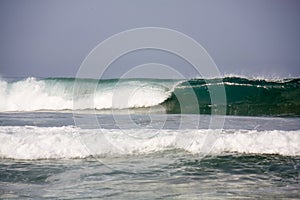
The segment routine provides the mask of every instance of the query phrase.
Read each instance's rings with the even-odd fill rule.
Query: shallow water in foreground
[[[171,151],[169,152],[109,159],[109,167],[92,158],[73,160],[51,160],[21,161],[2,159],[0,163],[1,178],[0,188],[1,198],[43,198],[47,197],[60,198],[100,198],[123,199],[153,199],[168,198],[172,199],[201,198],[241,198],[245,197],[254,198],[299,198],[299,173],[300,157],[287,157],[271,155],[227,155],[207,157],[199,161],[197,155],[191,155],[181,152]]]
[[[203,135],[212,134],[218,130],[208,129],[209,116],[201,115],[200,124],[194,123],[200,119],[195,115],[96,115],[102,127],[93,127],[92,119],[95,115],[63,113],[35,113],[0,113],[0,156],[0,198],[47,198],[72,199],[76,198],[137,199],[236,199],[247,198],[251,199],[260,198],[265,199],[300,198],[300,118],[226,117],[223,129],[216,137],[209,152],[205,151],[200,144]],[[109,146],[97,143],[95,135],[105,135],[114,145]],[[76,128],[73,118],[80,118],[82,122],[92,122]],[[85,141],[94,143],[85,143],[86,152],[79,148]],[[180,126],[180,121],[186,122],[185,126]],[[183,140],[188,141],[181,146]],[[77,143],[79,138],[82,143]],[[165,123],[161,124],[164,118]]]

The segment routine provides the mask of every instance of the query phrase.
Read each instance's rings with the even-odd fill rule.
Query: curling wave
[[[53,111],[68,110],[91,110],[95,109],[100,112],[110,110],[121,109],[127,109],[134,111],[143,108],[151,108],[159,106],[166,113],[179,114],[184,112],[186,114],[209,114],[214,110],[216,114],[219,110],[226,108],[227,114],[232,115],[261,116],[300,116],[300,78],[271,80],[263,79],[250,79],[238,77],[226,77],[222,78],[179,80],[143,79],[121,79],[99,80],[85,79],[63,78],[51,78],[43,79],[31,78],[15,81],[0,81],[0,112],[15,111],[28,111],[49,110]],[[210,97],[209,89],[216,87],[225,87],[227,102],[223,102],[218,105],[212,105]],[[197,99],[191,103],[190,99]],[[158,110],[153,109],[155,113]]]

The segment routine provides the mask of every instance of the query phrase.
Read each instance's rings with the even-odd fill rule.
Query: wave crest
[[[222,78],[179,80],[145,79],[115,79],[105,80],[62,78],[51,78],[45,79],[29,78],[13,82],[0,81],[0,111],[27,111],[48,110],[52,111],[71,110],[91,110],[95,109],[106,114],[107,110],[122,109],[126,110],[130,109],[130,112],[149,112],[149,110],[139,108],[158,108],[150,112],[174,114],[186,113],[187,114],[206,114],[217,113],[226,109],[226,114],[231,115],[262,116],[300,116],[300,78],[275,80],[253,79],[249,79],[241,77],[226,77]],[[218,87],[224,87],[226,92],[226,102],[219,102],[219,105],[212,105],[210,88],[213,90]]]

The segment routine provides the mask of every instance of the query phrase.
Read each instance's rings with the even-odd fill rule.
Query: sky
[[[172,29],[184,33],[195,40],[204,47],[216,63],[221,74],[232,74],[248,76],[279,77],[300,77],[300,1],[296,0],[153,0],[149,1],[143,0],[85,0],[0,0],[0,76],[7,77],[74,77],[83,61],[90,51],[101,42],[113,35],[129,29],[144,27],[160,27]],[[159,53],[150,53],[152,60],[145,51],[143,56],[139,54],[118,62],[119,65],[129,65],[137,60],[141,64],[154,61],[163,63],[168,59],[173,60],[169,65],[180,63],[180,67],[185,70],[184,63]]]

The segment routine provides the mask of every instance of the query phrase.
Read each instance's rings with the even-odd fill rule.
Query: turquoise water
[[[69,199],[105,198],[110,199],[267,199],[300,198],[300,156],[299,79],[269,80],[248,79],[236,77],[228,77],[223,79],[165,80],[142,79],[116,80],[91,80],[67,78],[55,78],[43,79],[31,78],[0,81],[0,199],[42,198]],[[226,104],[212,105],[208,90],[224,86],[226,93]],[[228,115],[217,115],[225,109]],[[196,100],[198,104],[190,103],[191,99]],[[212,110],[216,115],[211,115]]]

